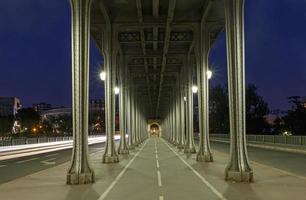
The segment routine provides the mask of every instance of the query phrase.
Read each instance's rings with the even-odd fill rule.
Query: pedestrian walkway
[[[263,142],[248,141],[247,144],[247,146],[253,147],[266,149],[271,150],[281,151],[295,153],[306,154],[306,146],[304,145],[299,145],[283,144]],[[228,139],[212,138],[211,137],[211,142],[230,143],[230,142]]]
[[[65,184],[65,175],[69,163],[64,164],[0,185],[0,193],[1,199],[18,200],[34,200],[38,199],[49,200],[63,200],[65,199],[72,200],[84,199],[93,200],[184,200],[188,199],[195,200],[213,200],[217,199],[230,200],[242,200],[246,199],[251,200],[261,199],[271,200],[275,199],[280,200],[294,199],[299,200],[305,199],[306,177],[293,175],[289,173],[283,172],[258,163],[252,163],[255,174],[255,183],[236,183],[224,181],[224,170],[228,159],[228,155],[214,150],[214,155],[215,161],[212,163],[200,163],[195,161],[195,155],[191,155],[187,156],[169,144],[165,140],[158,138],[150,138],[139,147],[137,151],[132,151],[129,156],[122,156],[119,164],[101,164],[102,153],[101,151],[91,155],[91,160],[92,166],[96,173],[96,183],[87,185],[70,186]]]

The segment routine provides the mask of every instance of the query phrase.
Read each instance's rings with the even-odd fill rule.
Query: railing
[[[298,145],[305,145],[306,147],[306,136],[290,136],[272,135],[246,135],[247,142],[263,143],[272,144],[279,144]],[[230,136],[229,134],[210,134],[210,136],[212,139],[216,139],[229,140]]]
[[[30,138],[26,138],[6,139],[0,140],[0,146],[9,146],[18,145],[31,144],[46,143],[50,142],[67,141],[71,140],[74,138],[71,136],[65,136],[61,137],[48,137]],[[101,135],[89,135],[89,138],[93,138],[103,136]]]

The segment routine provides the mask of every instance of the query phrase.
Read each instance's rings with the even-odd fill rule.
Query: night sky
[[[70,6],[68,0],[54,0],[50,1],[42,0],[0,0],[0,96],[16,96],[20,98],[24,106],[30,106],[34,103],[47,102],[57,106],[71,106],[71,63]],[[287,97],[294,95],[306,96],[306,0],[245,0],[246,70],[247,82],[255,84],[259,92],[269,104],[271,109],[284,109],[288,108]],[[210,62],[214,70],[213,84],[223,84],[227,83],[225,37],[223,32],[215,44],[210,55]],[[91,43],[91,56],[90,65],[91,69],[90,90],[90,98],[98,98],[102,96],[102,85],[99,79],[99,65],[102,59],[93,43]]]

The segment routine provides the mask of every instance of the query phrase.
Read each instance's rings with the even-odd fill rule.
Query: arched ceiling
[[[170,94],[177,82],[183,66],[186,66],[186,58],[188,53],[192,47],[197,41],[198,27],[204,17],[210,30],[210,40],[212,44],[224,26],[224,11],[223,0],[94,0],[92,8],[91,19],[91,33],[95,41],[98,48],[102,49],[102,31],[107,22],[112,24],[116,29],[118,42],[122,53],[126,56],[126,60],[130,75],[137,87],[138,95],[148,102],[148,118],[159,118],[163,111],[169,103]]]

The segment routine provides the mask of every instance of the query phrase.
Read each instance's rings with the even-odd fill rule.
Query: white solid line
[[[51,158],[46,160],[40,161],[43,162],[47,162],[52,161],[58,159],[56,158]]]
[[[156,164],[158,169],[160,168],[159,162],[160,161],[156,160]]]
[[[134,156],[119,174],[115,179],[104,192],[100,197],[98,200],[104,200],[109,193],[120,179],[129,167],[132,164],[135,159],[140,153],[146,145],[148,141],[148,139],[143,146],[141,148]]]
[[[159,196],[159,200],[164,200],[164,197],[163,196]]]
[[[31,161],[39,159],[40,158],[33,158],[29,159],[15,162],[19,164]]]
[[[158,179],[158,186],[161,187],[162,187],[161,175],[159,170],[157,171]]]
[[[158,161],[158,154],[156,154],[156,158]]]
[[[190,165],[173,150],[166,142],[164,142],[173,153],[188,167],[195,175],[199,177],[206,186],[217,196],[222,200],[228,200],[215,188],[201,175]]]
[[[58,153],[53,154],[47,155],[44,157],[50,157],[58,155]]]

